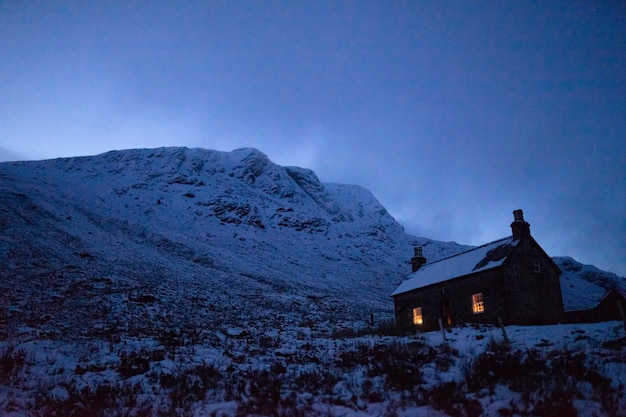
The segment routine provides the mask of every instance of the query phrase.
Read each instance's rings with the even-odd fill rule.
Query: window
[[[532,261],[532,271],[535,273],[540,273],[541,271],[541,264],[539,259],[537,258],[533,258]]]
[[[423,324],[422,309],[421,307],[417,307],[413,309],[413,324],[417,325],[421,325]]]
[[[474,314],[483,313],[484,311],[484,306],[483,297],[482,293],[478,293],[473,295],[472,296],[472,309]]]

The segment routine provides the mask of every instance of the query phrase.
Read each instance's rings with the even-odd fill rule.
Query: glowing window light
[[[422,311],[421,307],[417,307],[413,309],[413,323],[416,325],[421,325],[423,324],[423,320]]]
[[[472,295],[472,306],[473,312],[474,314],[483,313],[484,311],[484,306],[483,297],[482,293],[479,293]]]

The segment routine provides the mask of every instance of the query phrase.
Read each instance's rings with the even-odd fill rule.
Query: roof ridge
[[[463,277],[478,272],[502,266],[503,263],[516,247],[519,243],[520,239],[513,236],[508,236],[459,253],[424,265],[416,271],[410,274],[408,278],[401,283],[398,287],[391,295],[395,296],[410,291],[452,279]]]
[[[459,253],[442,258],[432,262],[428,262],[423,265],[422,268],[428,265],[436,264],[437,263],[443,261],[471,252],[496,243],[502,241],[513,238],[513,235],[502,238],[480,245]]]

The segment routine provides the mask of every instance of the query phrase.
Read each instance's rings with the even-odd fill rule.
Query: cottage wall
[[[468,323],[497,324],[498,317],[504,317],[507,313],[507,309],[504,300],[505,296],[503,288],[503,279],[502,270],[498,268],[490,270],[459,280],[459,283],[454,286],[451,299],[454,305],[455,320],[453,324]],[[483,298],[484,310],[482,313],[474,313],[472,306],[472,294],[481,293]]]
[[[464,323],[496,324],[498,316],[503,317],[506,313],[504,298],[502,270],[498,268],[465,277],[447,281],[398,295],[394,297],[396,324],[401,327],[413,327],[413,308],[422,307],[423,324],[417,328],[424,331],[430,331],[438,329],[438,319],[441,318],[444,326],[448,327]],[[472,294],[482,293],[485,308],[483,313],[474,313],[472,307]]]
[[[532,239],[523,239],[515,250],[509,257],[504,267],[504,273],[506,277],[504,288],[508,314],[503,318],[507,324],[520,324],[524,325],[553,323],[563,319],[563,304],[559,277],[561,272],[552,261]]]

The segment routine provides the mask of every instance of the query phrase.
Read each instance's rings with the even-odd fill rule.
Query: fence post
[[[497,319],[502,332],[504,340],[506,344],[510,344],[510,341],[506,332],[503,322],[502,318],[499,315]]]
[[[438,320],[439,325],[443,338],[444,342],[447,342],[447,336],[446,336],[442,321],[442,320],[440,317]]]

